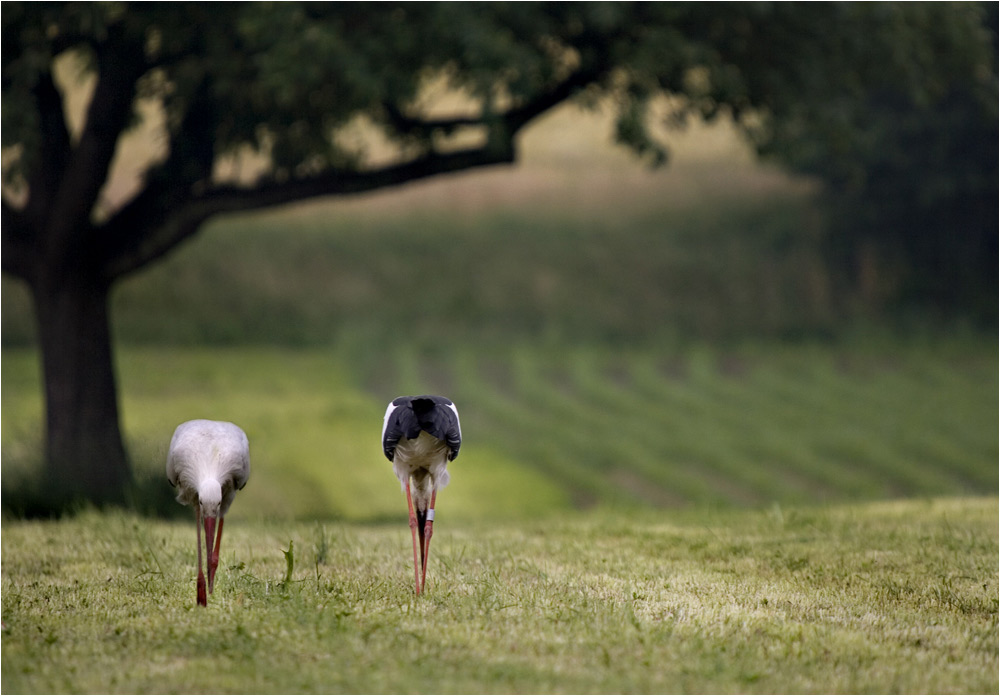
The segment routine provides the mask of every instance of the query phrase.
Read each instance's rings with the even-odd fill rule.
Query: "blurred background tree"
[[[609,98],[616,110],[616,138],[651,164],[663,164],[668,154],[650,121],[661,96],[670,96],[669,123],[730,116],[762,154],[823,180],[833,213],[830,241],[848,271],[844,280],[871,303],[917,300],[996,322],[996,7],[983,4],[844,4],[558,3],[554,4],[28,3],[5,5],[3,16],[3,271],[26,282],[34,302],[45,385],[47,478],[56,498],[120,501],[130,473],[119,424],[107,297],[117,281],[161,258],[218,215],[308,199],[374,190],[436,175],[515,161],[517,135],[528,124],[564,101]],[[145,165],[137,192],[119,203],[103,191],[121,138],[141,117],[140,102],[153,103],[165,115],[158,154]],[[71,122],[64,71],[74,81],[97,76],[82,123]],[[450,111],[425,98],[427,84],[444,80],[463,99]],[[372,155],[373,132],[389,145]]]
[[[823,183],[829,230],[828,245],[846,290],[857,292],[867,311],[920,309],[944,316],[963,314],[982,325],[996,325],[998,216],[997,4],[849,5],[816,8],[787,7],[782,10],[804,20],[800,31],[785,36],[814,47],[826,57],[818,64],[803,63],[794,75],[795,89],[769,86],[770,75],[749,71],[747,93],[769,95],[761,104],[770,117],[748,129],[758,151],[795,171],[820,178]],[[724,51],[726,59],[740,65],[755,61],[748,34],[745,43],[731,42]],[[804,45],[797,48],[773,48],[804,54]],[[831,15],[808,17],[809,12]]]

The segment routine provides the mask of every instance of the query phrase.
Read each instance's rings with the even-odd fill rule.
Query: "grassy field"
[[[648,171],[606,143],[606,121],[559,111],[526,133],[518,165],[445,178],[343,201],[320,201],[255,215],[221,218],[162,262],[118,285],[112,297],[124,430],[135,466],[160,480],[165,445],[177,422],[200,416],[234,420],[248,430],[254,449],[254,510],[266,515],[372,520],[398,514],[399,499],[376,442],[385,402],[402,393],[445,393],[460,403],[467,438],[451,495],[458,515],[525,514],[592,506],[760,505],[994,492],[998,484],[996,337],[931,323],[900,338],[838,292],[822,253],[822,228],[809,185],[757,164],[724,127],[698,128],[675,140],[675,158],[667,169]],[[5,277],[2,292],[3,484],[38,465],[42,422],[38,370],[31,351],[33,327],[24,289]]]
[[[228,525],[217,584],[207,610],[195,607],[193,522],[159,522],[123,514],[86,514],[59,522],[4,522],[2,685],[4,693],[479,693],[671,693],[997,693],[997,498],[987,497],[806,508],[777,506],[767,511],[566,515],[539,520],[457,524],[442,510],[432,548],[426,595],[414,598],[406,525],[234,521]],[[289,577],[284,552],[291,549],[295,564]]]
[[[758,202],[721,201],[715,209],[690,209],[668,200],[659,205],[648,201],[618,215],[560,208],[552,211],[497,204],[480,213],[464,215],[430,207],[404,215],[391,210],[377,215],[361,205],[314,205],[263,215],[228,218],[210,226],[201,237],[144,273],[119,285],[112,298],[116,337],[125,344],[188,345],[263,344],[302,347],[347,340],[374,344],[405,340],[423,345],[508,343],[512,340],[580,342],[670,342],[833,335],[839,325],[847,298],[836,298],[816,245],[809,200],[787,195]],[[8,279],[4,283],[3,337],[6,346],[28,344],[34,330],[24,290]]]
[[[382,354],[348,345],[323,349],[251,348],[123,348],[119,357],[124,429],[136,467],[160,511],[179,510],[162,478],[166,447],[175,425],[196,416],[232,420],[246,429],[251,441],[253,476],[235,516],[373,521],[404,518],[406,506],[378,443],[385,403],[401,393],[444,393],[454,397],[462,415],[465,444],[439,503],[442,513],[464,519],[535,516],[568,508],[613,507],[745,506],[920,496],[985,494],[997,491],[997,363],[990,343],[940,341],[931,344],[849,347],[764,345],[676,350],[520,346],[488,350],[462,346],[427,354],[401,345]],[[37,360],[31,351],[8,349],[3,352],[3,462],[5,487],[36,465],[42,429]]]
[[[117,286],[112,298],[123,428],[138,480],[133,500],[138,511],[190,515],[172,500],[163,472],[167,442],[176,424],[198,416],[236,421],[250,434],[253,474],[232,510],[217,592],[206,612],[194,607],[194,525],[128,513],[87,511],[58,522],[3,521],[3,692],[997,692],[997,338],[920,319],[921,330],[895,335],[840,288],[825,261],[812,187],[755,164],[724,129],[693,129],[697,142],[678,140],[672,167],[653,173],[595,143],[606,137],[599,124],[560,112],[527,133],[519,165],[409,186],[382,194],[221,219],[161,263]],[[446,393],[460,405],[465,443],[440,498],[427,597],[411,595],[405,501],[377,442],[386,402],[401,393]],[[30,308],[23,287],[2,279],[2,457],[4,502],[18,506],[17,485],[39,467],[42,431],[41,393]],[[292,548],[297,568],[287,579],[284,551]],[[120,180],[107,195],[124,196]]]

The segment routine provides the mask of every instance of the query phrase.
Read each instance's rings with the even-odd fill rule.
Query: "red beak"
[[[216,528],[217,518],[205,516],[204,521],[207,554],[206,563],[206,568],[210,567],[214,540]]]
[[[207,552],[206,557],[206,568],[210,568],[211,562],[212,541],[214,536],[216,523],[216,517],[204,517],[204,526]],[[207,583],[201,565],[201,551],[199,542],[199,548],[197,588],[197,603],[202,606],[207,606]]]
[[[204,524],[206,536],[206,543],[209,549],[211,548],[211,543],[214,536],[217,519],[216,517],[205,516],[204,520]]]
[[[202,550],[201,537],[202,513],[200,505],[195,504],[196,528],[196,535],[198,554],[197,587],[197,603],[201,606],[207,606],[207,586],[205,576],[202,567]],[[206,517],[204,520],[204,527],[206,535],[206,544],[209,554],[211,553],[211,535],[215,525],[215,518]]]
[[[208,551],[206,561],[206,571],[208,578],[208,593],[211,594],[214,588],[214,580],[219,558],[219,547],[221,542],[222,524],[222,518],[206,517],[205,521],[207,545]],[[218,521],[218,535],[216,535],[216,524]]]

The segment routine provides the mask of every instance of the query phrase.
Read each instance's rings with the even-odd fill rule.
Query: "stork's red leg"
[[[219,517],[215,544],[209,557],[208,582],[208,594],[213,593],[214,585],[214,580],[219,560],[221,541],[224,519],[223,517]]]
[[[426,576],[427,560],[429,553],[429,546],[433,531],[433,524],[436,499],[436,489],[432,493],[430,505],[426,514],[426,518],[423,537],[422,562],[422,568],[421,587],[424,587],[426,583]]]
[[[413,544],[413,552],[416,592],[419,596],[421,589],[421,582],[418,558],[417,527],[417,521],[413,506],[409,481],[406,482],[406,491],[409,514],[409,523]]]
[[[200,507],[196,502],[195,506],[196,520],[196,532],[198,552],[197,600],[197,603],[202,606],[207,606],[206,584],[205,577],[202,568],[202,545],[201,541],[202,527],[201,511]]]

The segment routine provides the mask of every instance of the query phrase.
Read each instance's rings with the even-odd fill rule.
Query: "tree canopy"
[[[159,259],[216,215],[311,198],[363,192],[449,172],[515,161],[517,133],[535,118],[569,99],[609,98],[617,110],[616,138],[650,163],[663,163],[667,152],[650,127],[651,104],[662,95],[672,96],[670,122],[730,115],[762,153],[824,180],[835,195],[849,198],[857,211],[843,238],[874,242],[909,267],[949,246],[943,242],[918,255],[924,240],[962,239],[967,252],[948,261],[952,278],[962,260],[996,246],[996,7],[967,3],[172,3],[4,3],[2,270],[26,281],[35,302],[46,387],[49,476],[70,492],[97,500],[117,498],[129,472],[120,438],[107,311],[108,290],[118,279]],[[101,196],[120,138],[140,119],[139,100],[156,103],[164,115],[162,156],[149,162],[137,194],[114,208],[101,207]],[[67,124],[66,91],[55,78],[55,64],[68,56],[96,81],[79,130]],[[351,130],[361,119],[394,146],[392,159],[374,161]],[[223,175],[222,161],[251,152],[261,166],[252,182]],[[428,83],[442,80],[464,96],[463,106],[447,111],[425,97]],[[934,229],[894,214],[917,194],[937,211]],[[963,208],[977,211],[966,221],[948,215]]]

